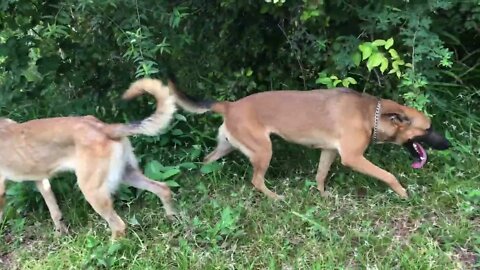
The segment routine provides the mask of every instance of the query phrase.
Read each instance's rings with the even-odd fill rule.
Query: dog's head
[[[436,150],[444,150],[450,147],[450,143],[444,136],[437,132],[432,128],[430,119],[427,116],[415,109],[401,105],[389,100],[382,100],[381,120],[380,125],[383,141],[390,142],[405,146],[411,154],[415,160],[411,167],[416,168],[421,168],[427,161],[427,153],[424,147],[430,147]]]

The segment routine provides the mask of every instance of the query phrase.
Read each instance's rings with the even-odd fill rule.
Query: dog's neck
[[[381,101],[379,98],[376,103],[376,105],[374,113],[374,118],[372,135],[372,139],[373,143],[378,143],[379,128],[381,113]]]

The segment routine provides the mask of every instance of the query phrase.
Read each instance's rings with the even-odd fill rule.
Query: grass
[[[39,194],[29,192],[27,204],[20,211],[12,204],[7,210],[8,219],[0,224],[0,258],[5,269],[95,269],[102,268],[125,269],[405,269],[474,269],[479,267],[480,221],[478,205],[479,177],[478,159],[471,155],[459,156],[462,160],[459,166],[451,167],[445,163],[453,154],[431,153],[431,162],[422,170],[409,169],[409,157],[397,147],[373,146],[368,157],[375,163],[395,173],[410,192],[411,197],[407,200],[400,199],[382,183],[344,168],[336,162],[332,169],[327,186],[331,196],[327,198],[321,198],[315,188],[314,178],[318,152],[293,145],[288,149],[275,149],[276,153],[286,151],[289,155],[275,155],[268,176],[268,186],[287,197],[286,202],[273,202],[252,188],[249,182],[251,168],[240,154],[234,154],[225,159],[221,170],[204,175],[195,170],[185,172],[175,180],[182,186],[174,191],[181,219],[175,222],[167,221],[158,199],[151,194],[123,189],[116,203],[116,209],[129,224],[128,237],[115,243],[109,240],[110,233],[104,221],[99,218],[87,204],[77,189],[68,188],[68,193],[57,192],[65,220],[70,225],[70,235],[59,237],[53,236],[53,225]],[[9,195],[7,199],[15,200],[15,196]],[[53,182],[57,185],[63,181],[58,180]],[[27,191],[33,191],[23,185]]]

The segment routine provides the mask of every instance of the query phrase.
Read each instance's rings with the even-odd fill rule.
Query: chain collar
[[[380,121],[381,107],[381,103],[380,98],[377,102],[376,108],[375,110],[374,123],[372,139],[374,143],[377,142],[379,119]]]

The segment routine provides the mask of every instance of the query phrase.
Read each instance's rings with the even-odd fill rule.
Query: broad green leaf
[[[338,79],[333,82],[333,86],[336,87],[339,83],[343,82],[342,81]]]
[[[384,57],[382,60],[380,68],[380,70],[382,73],[383,74],[388,67],[388,62],[387,58]]]
[[[399,56],[396,50],[392,48],[393,49],[389,49],[388,51],[390,54],[393,60],[399,59]]]
[[[128,223],[133,226],[140,225],[140,224],[137,219],[135,215],[134,215],[128,219]]]
[[[174,115],[175,119],[176,119],[180,121],[186,122],[187,120],[185,116],[181,114],[177,113]]]
[[[344,81],[348,81],[350,85],[351,84],[355,84],[353,85],[357,84],[357,82],[354,78],[350,77],[346,77],[344,80]]]
[[[331,84],[332,81],[333,80],[327,77],[322,77],[324,78],[318,78],[315,82],[318,84],[322,84],[327,85]]]
[[[394,42],[393,38],[389,38],[386,42],[385,45],[385,49],[389,50],[388,49],[394,44]]]
[[[162,179],[162,172],[164,168],[157,160],[153,160],[149,162],[148,162],[146,166],[145,167],[145,175],[149,178],[156,180],[158,180]]]
[[[392,64],[392,69],[396,71],[400,70],[399,69],[399,66],[397,61],[393,61]]]
[[[166,170],[166,171],[162,173],[162,180],[164,180],[169,178],[180,173],[182,171],[178,168],[171,168],[173,169]]]
[[[173,187],[180,187],[180,183],[179,185],[176,181],[172,180],[168,180],[168,181],[163,182],[168,185],[166,186]]]
[[[196,169],[197,167],[197,165],[195,163],[191,162],[187,162],[179,164],[180,169],[181,168],[188,169]]]
[[[373,51],[372,46],[370,42],[367,42],[359,45],[359,49],[362,53],[362,60],[364,60],[370,57]]]
[[[216,162],[211,162],[213,163],[209,163],[202,166],[200,170],[203,174],[208,174],[218,170],[222,167],[220,163]]]
[[[354,53],[352,57],[352,60],[354,64],[358,67],[360,65],[361,59],[361,55],[358,51]]]
[[[182,130],[178,129],[174,129],[172,132],[172,135],[176,136],[183,135],[184,134]]]
[[[385,58],[382,53],[378,52],[376,52],[371,56],[367,62],[367,67],[370,72],[374,67],[375,67],[379,66]]]
[[[381,39],[378,39],[374,41],[373,40],[372,45],[377,47],[382,46],[384,46],[386,43],[386,41]]]

